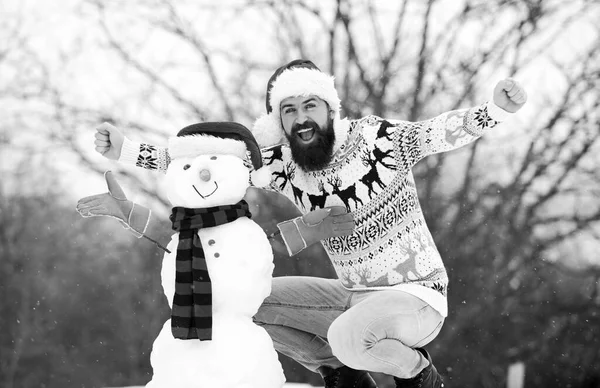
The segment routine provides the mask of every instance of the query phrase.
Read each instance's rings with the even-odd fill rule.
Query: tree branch
[[[421,108],[420,96],[422,92],[423,84],[425,73],[426,64],[428,60],[427,48],[429,40],[429,26],[431,10],[435,0],[428,0],[427,6],[423,16],[423,27],[421,37],[421,43],[416,68],[416,76],[411,107],[409,112],[408,119],[413,122],[418,120],[422,106]]]
[[[172,26],[166,26],[166,29],[170,31],[189,43],[195,48],[205,64],[210,79],[212,84],[215,89],[224,108],[227,120],[233,121],[235,117],[234,110],[231,106],[228,96],[219,80],[213,65],[211,57],[203,43],[200,40],[193,31],[192,27],[180,17],[171,2],[166,2],[168,7],[170,17],[173,24]],[[200,120],[205,120],[206,116],[202,116]]]
[[[132,66],[151,81],[159,85],[163,88],[178,102],[187,109],[201,121],[206,119],[207,115],[197,107],[197,105],[183,96],[176,88],[170,85],[161,77],[149,68],[145,66],[140,62],[134,59],[130,53],[119,43],[114,38],[111,33],[104,20],[100,20],[100,24],[102,29],[105,33],[110,45],[120,56],[125,62]]]

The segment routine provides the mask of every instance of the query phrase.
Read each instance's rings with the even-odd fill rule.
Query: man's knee
[[[333,321],[327,332],[327,338],[333,353],[343,364],[356,369],[360,369],[361,360],[366,349],[361,333],[362,330],[356,324],[352,324],[351,320],[343,315]]]
[[[275,306],[263,302],[263,303],[259,308],[257,312],[253,317],[253,322],[259,325],[272,324],[274,323],[274,319],[277,315]]]

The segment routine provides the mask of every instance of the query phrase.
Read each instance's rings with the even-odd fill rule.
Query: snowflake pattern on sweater
[[[383,119],[376,116],[369,116],[350,122],[346,139],[338,147],[329,166],[321,171],[307,172],[296,166],[287,145],[278,145],[262,150],[263,161],[272,171],[271,189],[285,195],[304,213],[327,206],[341,205],[354,214],[355,230],[351,235],[331,238],[321,241],[344,287],[355,290],[388,288],[406,284],[418,285],[434,291],[445,304],[448,286],[448,277],[442,260],[427,226],[420,206],[411,169],[420,160],[428,155],[457,149],[473,141],[498,124],[488,113],[488,102],[478,107],[448,112],[426,121],[416,122]],[[134,164],[145,168],[166,171],[170,159],[166,148],[141,144]],[[430,295],[420,296],[430,300]]]

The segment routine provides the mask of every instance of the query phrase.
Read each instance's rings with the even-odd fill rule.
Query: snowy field
[[[307,384],[293,383],[286,383],[284,386],[284,388],[316,388],[312,386]],[[105,387],[108,388],[144,388],[144,386],[131,386],[129,387]]]
[[[317,388],[307,384],[293,383],[286,383],[284,386],[284,388]],[[144,388],[144,386],[131,386],[129,387],[105,387],[108,388]]]

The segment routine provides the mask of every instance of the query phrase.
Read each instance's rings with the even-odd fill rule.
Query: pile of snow
[[[285,383],[283,387],[284,388],[316,388],[318,387],[314,387],[308,384],[296,383]],[[105,387],[108,388],[145,388],[145,386],[132,386],[130,387]]]

